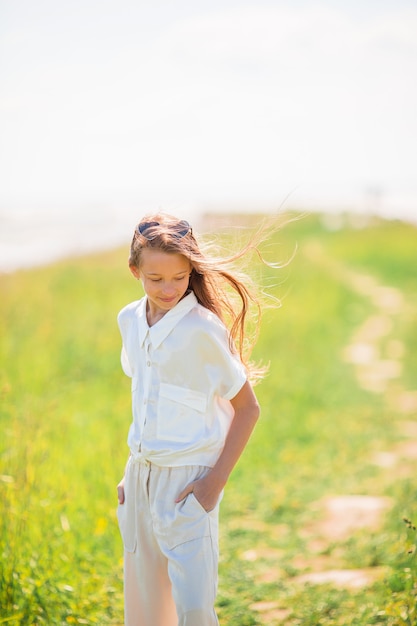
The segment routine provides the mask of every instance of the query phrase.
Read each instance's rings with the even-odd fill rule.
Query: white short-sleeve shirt
[[[222,450],[234,412],[230,401],[241,389],[247,378],[245,368],[236,354],[230,350],[228,331],[216,315],[198,303],[196,296],[192,291],[150,328],[146,316],[147,297],[129,304],[119,313],[118,321],[123,343],[121,360],[124,372],[132,378],[132,405],[133,419],[128,436],[128,445],[133,456],[141,456],[158,465],[165,466],[198,465],[213,466]]]

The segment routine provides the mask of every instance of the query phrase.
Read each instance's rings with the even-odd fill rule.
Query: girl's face
[[[141,254],[141,264],[139,268],[131,267],[132,274],[142,282],[144,290],[148,298],[148,321],[151,325],[157,321],[177,304],[184,296],[188,288],[191,265],[186,257],[177,253],[167,253],[157,249],[145,248]]]

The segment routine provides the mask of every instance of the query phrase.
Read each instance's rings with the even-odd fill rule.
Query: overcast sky
[[[49,206],[60,208],[135,204],[166,207],[181,203],[203,206],[280,204],[289,193],[294,204],[361,201],[404,204],[417,213],[417,10],[416,0],[309,1],[159,0],[0,0],[0,210]]]

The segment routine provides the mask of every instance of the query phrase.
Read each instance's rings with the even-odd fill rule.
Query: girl
[[[143,219],[136,227],[131,246],[129,261],[130,272],[142,283],[145,294],[143,298],[128,305],[119,313],[118,320],[123,342],[121,361],[124,372],[132,379],[132,397],[133,419],[128,436],[129,456],[124,477],[118,485],[118,519],[124,547],[125,626],[215,626],[218,622],[214,608],[217,586],[218,548],[218,510],[224,487],[250,436],[259,415],[259,406],[248,378],[251,368],[244,360],[245,320],[250,304],[257,301],[239,277],[227,271],[225,262],[211,259],[203,254],[188,223],[162,213]],[[224,288],[231,287],[239,297],[240,305],[237,309]],[[230,323],[230,332],[225,325],[226,315]]]

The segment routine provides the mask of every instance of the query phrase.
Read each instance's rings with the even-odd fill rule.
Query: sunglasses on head
[[[137,232],[148,240],[153,240],[159,233],[156,227],[161,226],[163,227],[164,231],[168,231],[173,236],[179,239],[185,236],[190,233],[192,233],[192,229],[189,223],[185,220],[180,220],[178,223],[166,226],[161,224],[157,221],[141,222],[137,227]]]

